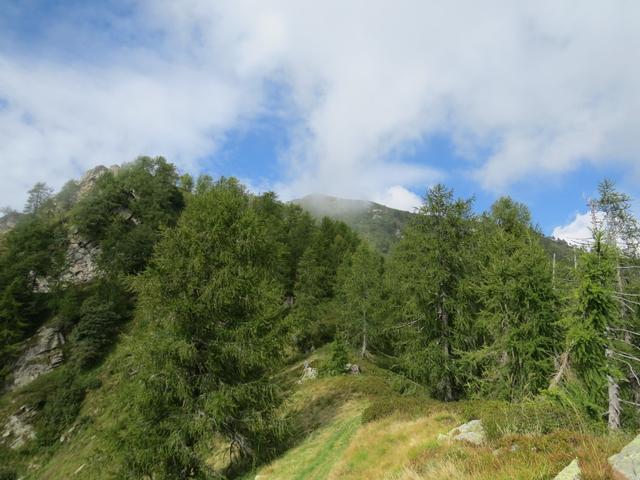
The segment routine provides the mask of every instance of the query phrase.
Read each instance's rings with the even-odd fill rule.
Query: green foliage
[[[582,255],[580,265],[580,282],[576,295],[575,310],[563,320],[566,327],[566,340],[572,366],[578,380],[589,394],[592,402],[604,406],[606,402],[607,376],[613,373],[607,358],[607,351],[609,344],[607,337],[607,330],[615,325],[618,317],[618,311],[613,295],[615,272],[611,248],[603,242],[602,234],[596,233],[594,246],[591,252]]]
[[[553,358],[560,349],[561,336],[557,327],[559,303],[553,287],[551,265],[539,241],[539,235],[532,229],[528,208],[507,198],[500,198],[492,207],[490,214],[483,219],[477,246],[478,270],[469,279],[477,310],[474,321],[468,324],[467,337],[475,340],[462,354],[461,375],[467,376],[468,393],[484,397],[512,400],[534,395],[547,386],[553,370]]]
[[[51,205],[51,201],[53,194],[53,190],[43,182],[37,182],[28,193],[28,198],[24,209],[24,213],[31,214],[38,214],[42,213],[46,210],[50,209]]]
[[[139,315],[145,326],[144,338],[136,355],[141,369],[139,380],[126,400],[135,414],[121,441],[126,443],[128,468],[133,476],[152,474],[157,478],[192,477],[204,478],[212,474],[197,454],[198,444],[217,433],[228,440],[237,463],[262,460],[274,454],[286,430],[274,413],[279,401],[278,389],[269,379],[269,374],[283,351],[281,328],[283,312],[282,289],[275,274],[278,250],[245,191],[234,179],[223,179],[203,193],[196,193],[187,206],[176,228],[165,232],[150,266],[135,282],[139,297]]]
[[[483,426],[489,439],[496,439],[505,435],[520,434],[540,435],[563,429],[568,429],[580,432],[596,430],[600,427],[586,418],[579,409],[572,408],[567,405],[553,399],[542,396],[532,399],[528,399],[515,403],[489,400],[462,402],[458,407],[462,414],[467,420],[478,419],[482,420]]]
[[[348,332],[349,339],[354,339],[360,348],[361,356],[365,356],[368,352],[369,343],[376,340],[380,327],[380,318],[382,311],[383,293],[382,289],[383,279],[383,259],[379,255],[372,251],[368,245],[363,242],[358,246],[353,255],[347,258],[339,268],[337,284],[337,299],[341,313],[343,329]]]
[[[335,306],[330,303],[336,294],[336,286],[339,266],[352,254],[358,244],[358,237],[345,223],[337,222],[325,217],[311,235],[309,245],[302,255],[299,262],[295,287],[295,307],[292,314],[297,345],[303,350],[326,343],[332,339],[335,333],[339,315],[334,310]]]
[[[100,176],[92,190],[78,202],[73,211],[73,219],[81,236],[98,244],[101,248],[100,266],[109,273],[135,273],[143,269],[157,239],[159,230],[174,224],[184,204],[182,193],[178,186],[178,176],[173,166],[160,157],[155,158],[141,157],[134,162],[124,166],[116,173],[109,171]]]
[[[16,351],[17,344],[40,325],[48,313],[47,295],[35,291],[36,279],[54,275],[60,271],[66,247],[66,240],[62,226],[57,221],[34,215],[29,215],[21,220],[15,227],[0,239],[0,366],[0,377],[4,376],[12,358]]]
[[[461,386],[455,376],[456,366],[456,350],[459,346],[459,326],[464,325],[468,303],[465,288],[465,279],[472,266],[473,215],[471,211],[471,200],[453,199],[453,192],[442,185],[437,185],[428,191],[424,204],[394,251],[390,262],[388,282],[396,309],[399,313],[396,348],[400,355],[405,370],[414,380],[429,386],[435,395],[446,400],[451,400],[460,394]]]
[[[348,352],[345,344],[344,335],[339,333],[331,344],[330,358],[325,368],[328,375],[340,375],[346,373],[346,366],[349,362]]]
[[[403,419],[410,419],[428,415],[435,402],[424,396],[412,396],[390,395],[389,396],[377,397],[367,406],[362,415],[362,423],[364,424],[382,419],[383,418],[395,415]]]

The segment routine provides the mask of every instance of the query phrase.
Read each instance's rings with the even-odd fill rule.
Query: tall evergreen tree
[[[618,313],[614,298],[615,266],[615,258],[611,247],[604,242],[602,233],[597,231],[594,234],[594,244],[591,251],[582,255],[580,265],[580,282],[576,294],[575,311],[565,321],[567,328],[566,338],[568,355],[568,363],[579,384],[578,392],[585,397],[584,402],[594,416],[599,416],[607,401],[609,384],[616,374],[614,364],[610,361],[611,347],[606,333],[617,325]]]
[[[362,242],[351,257],[344,262],[338,273],[338,293],[337,298],[340,304],[343,320],[342,328],[349,332],[352,338],[358,338],[361,356],[367,355],[369,344],[379,327],[379,316],[381,312],[383,269],[383,259],[364,242]]]
[[[556,325],[557,321],[558,301],[552,285],[552,274],[550,262],[539,241],[540,235],[531,227],[529,210],[523,205],[508,198],[501,198],[493,204],[490,212],[483,220],[476,250],[480,261],[479,269],[470,281],[477,301],[477,320],[472,327],[481,340],[474,350],[467,352],[465,356],[475,368],[466,370],[470,375],[468,382],[472,387],[472,392],[493,398],[515,399],[523,396],[535,394],[546,385],[553,369],[553,358],[559,348],[560,339]]]
[[[639,330],[636,318],[637,303],[633,292],[634,284],[638,284],[638,276],[632,265],[640,257],[640,223],[633,213],[629,196],[617,190],[613,182],[605,179],[598,186],[599,197],[591,202],[593,229],[602,233],[602,240],[608,244],[611,252],[615,255],[616,285],[615,297],[619,307],[619,330],[613,330],[608,334],[613,341],[619,343],[637,347],[636,340],[631,332]],[[621,389],[618,382],[621,378],[610,375],[609,380],[609,426],[614,429],[620,426],[620,415]],[[620,355],[626,355],[627,379],[634,400],[640,400],[640,383],[631,364],[636,363],[636,369],[640,361],[633,355],[617,353]],[[616,355],[616,350],[611,350],[612,355]]]
[[[338,270],[343,261],[351,255],[357,246],[359,241],[357,236],[344,222],[334,221],[325,217],[314,231],[310,238],[309,244],[302,255],[297,269],[296,282],[294,289],[295,297],[295,306],[292,313],[296,343],[304,350],[326,343],[332,339],[336,331],[336,325],[339,320],[331,301],[335,297]]]
[[[23,212],[30,214],[39,214],[51,199],[54,191],[44,182],[38,182],[28,191],[28,198]]]
[[[144,474],[159,478],[205,478],[210,470],[197,454],[198,444],[216,433],[225,437],[239,459],[264,459],[274,452],[281,432],[273,410],[278,404],[277,390],[268,377],[272,367],[283,351],[280,327],[283,310],[282,291],[275,275],[274,253],[277,249],[243,189],[234,179],[218,181],[211,189],[193,196],[175,229],[167,230],[158,246],[151,265],[135,284],[140,296],[139,316],[146,326],[145,339],[137,353],[143,372],[132,396],[136,412],[134,434],[124,439],[131,447],[129,454],[131,474],[137,478]]]
[[[398,308],[401,312],[400,325],[403,325],[399,348],[406,370],[417,380],[427,384],[437,396],[447,401],[453,400],[460,392],[461,385],[456,380],[456,356],[455,349],[459,328],[466,320],[465,280],[471,267],[474,218],[471,210],[472,200],[455,199],[451,190],[442,185],[436,185],[428,191],[424,202],[412,224],[407,228],[392,257],[390,268],[390,288],[394,291]]]

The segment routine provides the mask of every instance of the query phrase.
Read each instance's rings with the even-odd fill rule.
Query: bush
[[[0,480],[17,480],[18,476],[16,470],[13,469],[8,467],[0,467]]]
[[[331,356],[326,367],[327,374],[332,375],[338,375],[346,373],[346,365],[349,361],[343,335],[338,334],[331,346]]]
[[[74,423],[81,408],[87,389],[87,384],[93,384],[92,379],[81,378],[76,371],[66,366],[38,379],[30,385],[26,391],[28,403],[37,406],[39,411],[35,424],[38,443],[43,446],[48,446],[56,443],[62,433]]]
[[[404,418],[415,418],[427,414],[432,406],[434,405],[434,401],[426,397],[418,396],[386,396],[377,398],[364,410],[362,417],[362,423],[366,423],[378,420],[396,414]]]
[[[481,419],[487,435],[490,439],[496,439],[504,435],[513,434],[529,434],[540,435],[563,429],[568,429],[578,431],[593,430],[596,426],[591,422],[579,411],[546,397],[537,398],[516,403],[511,403],[504,401],[474,401],[461,403],[459,407],[463,416],[468,420],[475,419]]]

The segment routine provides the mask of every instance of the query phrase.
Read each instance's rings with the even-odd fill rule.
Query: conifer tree
[[[378,327],[382,296],[383,261],[381,257],[370,248],[368,244],[362,242],[348,260],[344,262],[339,271],[338,278],[338,299],[343,319],[342,328],[350,332],[352,337],[358,338],[361,358],[368,354],[369,343],[374,336]]]
[[[460,386],[456,378],[456,355],[455,350],[459,326],[466,322],[465,280],[471,267],[470,261],[473,232],[472,200],[454,199],[453,192],[443,185],[436,185],[428,191],[425,200],[414,221],[405,231],[392,257],[390,268],[390,288],[394,293],[396,305],[401,313],[398,328],[402,332],[398,347],[406,369],[411,376],[429,386],[436,395],[446,401],[452,400],[460,394]]]
[[[539,241],[540,235],[533,230],[530,221],[530,213],[526,207],[508,198],[502,198],[494,203],[489,214],[483,219],[478,251],[480,267],[470,280],[477,305],[477,321],[472,325],[481,341],[473,350],[466,352],[465,357],[475,368],[465,370],[471,374],[468,382],[472,387],[472,392],[493,398],[515,399],[523,396],[535,394],[547,384],[553,368],[553,359],[559,347],[557,321],[558,301],[553,289],[551,266],[548,258]]]
[[[32,214],[39,214],[51,199],[54,191],[44,182],[38,182],[28,191],[28,198],[24,210],[25,213]]]
[[[627,371],[626,381],[630,387],[634,400],[640,400],[640,383],[634,369],[639,367],[640,361],[635,354],[620,352],[630,346],[638,348],[633,333],[639,331],[635,313],[638,305],[633,292],[634,283],[638,283],[637,271],[633,270],[633,265],[640,255],[640,223],[632,212],[631,199],[628,195],[618,191],[610,180],[605,179],[598,186],[599,197],[591,202],[593,229],[601,233],[602,240],[608,244],[610,252],[614,257],[616,284],[615,298],[619,309],[619,322],[618,329],[609,331],[609,338],[616,344],[610,351],[610,363],[621,362]],[[620,418],[621,388],[619,382],[624,376],[609,375],[609,425],[613,430],[620,427]]]
[[[335,333],[338,320],[332,301],[335,297],[338,270],[343,261],[349,257],[358,245],[358,237],[346,224],[325,217],[310,237],[309,244],[301,257],[297,270],[296,284],[294,288],[295,296],[295,306],[291,317],[298,346],[304,351],[332,340]]]
[[[576,308],[573,314],[565,320],[567,327],[566,341],[569,354],[568,362],[581,387],[579,390],[586,398],[584,402],[594,416],[599,416],[603,407],[607,404],[607,390],[616,372],[613,364],[610,360],[611,352],[607,332],[617,325],[618,313],[614,298],[615,266],[613,249],[603,241],[603,233],[596,231],[594,235],[594,244],[591,251],[582,255],[580,265],[580,283],[577,290]]]
[[[140,295],[139,315],[147,330],[137,354],[141,367],[140,382],[126,400],[134,399],[134,431],[124,439],[130,447],[129,467],[134,476],[150,475],[156,478],[205,478],[211,470],[199,458],[196,451],[200,442],[216,433],[225,437],[235,458],[242,461],[263,459],[272,454],[279,443],[282,430],[274,415],[279,396],[268,375],[284,349],[280,330],[283,307],[281,287],[274,274],[276,265],[273,252],[277,249],[242,187],[234,179],[223,179],[207,190],[194,196],[185,210],[176,228],[166,232],[158,246],[151,265],[135,284]]]

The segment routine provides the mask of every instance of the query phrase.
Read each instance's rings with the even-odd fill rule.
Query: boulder
[[[613,475],[616,480],[640,480],[640,435],[639,435],[623,448],[619,453],[612,456],[608,459],[610,465],[612,469]]]
[[[11,380],[9,384],[9,389],[12,390],[28,384],[40,376],[58,367],[63,362],[63,356],[62,347],[64,343],[64,338],[58,330],[50,326],[42,326],[33,337],[26,342],[28,346],[19,357],[10,376]]]
[[[577,458],[573,460],[573,461],[554,477],[554,480],[581,480],[582,476],[581,475],[581,471],[578,462]]]
[[[299,384],[304,382],[310,380],[317,378],[318,374],[318,373],[317,369],[313,368],[308,361],[305,361],[303,367],[303,372],[302,376],[298,381]]]
[[[3,428],[0,438],[1,442],[8,445],[12,449],[16,449],[22,447],[26,442],[35,438],[35,429],[28,423],[35,415],[35,411],[27,405],[23,405],[19,410],[19,411],[9,417]]]
[[[480,445],[484,444],[486,440],[486,436],[481,420],[472,420],[456,428],[455,428],[446,434],[440,434],[437,439],[441,441],[450,440],[461,441],[476,445]]]
[[[347,365],[346,363],[345,369],[349,374],[356,375],[360,374],[361,372],[359,365],[355,364],[352,364],[348,363]]]

